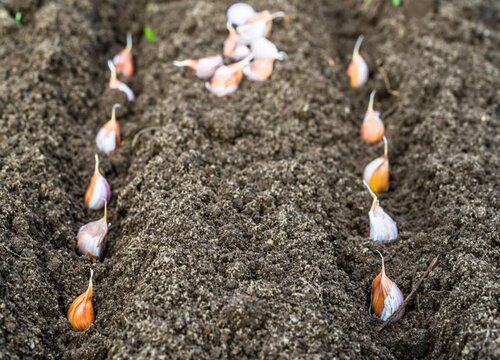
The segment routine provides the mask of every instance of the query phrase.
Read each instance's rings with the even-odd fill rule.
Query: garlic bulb
[[[104,210],[104,216],[99,220],[91,222],[81,227],[77,235],[77,253],[80,255],[85,255],[92,259],[99,259],[102,257],[106,243],[105,238],[108,231],[107,214],[107,203],[105,203]]]
[[[374,110],[373,106],[375,94],[375,90],[370,95],[370,99],[369,103],[361,128],[360,134],[363,141],[374,144],[380,142],[385,132],[385,128],[383,123],[380,117],[380,112]]]
[[[127,44],[126,48],[121,51],[113,57],[113,63],[118,73],[122,74],[127,77],[131,77],[134,73],[134,69],[132,53],[132,37],[130,33],[127,33]]]
[[[384,143],[384,155],[375,159],[368,164],[365,168],[363,175],[364,180],[375,193],[380,193],[388,191],[389,187],[389,175],[390,173],[389,168],[388,149],[388,145],[386,137],[384,135],[383,139]]]
[[[398,235],[398,231],[396,223],[383,209],[379,204],[376,194],[371,190],[368,184],[364,180],[364,183],[373,198],[372,206],[369,212],[370,228],[370,239],[374,241],[389,241],[396,240]]]
[[[367,64],[363,58],[359,53],[360,47],[364,38],[363,35],[360,35],[357,40],[354,48],[353,53],[352,59],[349,65],[347,70],[347,74],[350,79],[350,87],[355,88],[362,86],[367,82],[369,73]]]
[[[385,273],[384,259],[380,251],[379,253],[382,259],[382,267],[381,272],[373,279],[372,288],[370,309],[370,313],[376,317],[384,321],[387,321],[393,313],[397,311],[404,301],[404,296],[402,292],[399,288]],[[404,309],[393,319],[398,320],[404,315]]]
[[[174,65],[178,67],[189,67],[195,72],[196,76],[202,79],[207,79],[213,76],[217,69],[223,65],[223,57],[220,55],[216,55],[203,58],[196,60],[191,59],[180,61],[174,61]]]
[[[68,310],[67,314],[67,318],[73,328],[78,331],[83,331],[87,329],[94,321],[94,312],[92,303],[93,291],[93,284],[92,280],[93,276],[93,271],[91,268],[88,289],[83,293],[78,296],[71,304]]]
[[[86,191],[85,196],[85,203],[90,209],[97,210],[102,209],[106,203],[110,201],[111,195],[111,191],[110,186],[106,179],[100,174],[99,169],[99,161],[98,156],[99,155],[95,154],[95,166],[94,173],[91,179],[89,186]]]

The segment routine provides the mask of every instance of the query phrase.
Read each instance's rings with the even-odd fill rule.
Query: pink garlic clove
[[[117,79],[116,69],[112,61],[108,59],[108,66],[111,72],[111,75],[109,83],[109,87],[112,89],[120,90],[126,94],[127,98],[130,102],[135,100],[135,96],[133,92],[126,84]]]
[[[223,65],[223,57],[220,55],[216,55],[203,58],[196,60],[192,60],[174,61],[174,65],[178,67],[189,67],[195,72],[196,76],[202,79],[207,79],[213,76],[217,69]]]
[[[111,197],[111,189],[109,184],[105,178],[100,174],[99,169],[99,161],[98,156],[99,155],[95,154],[95,169],[89,186],[87,189],[85,196],[85,203],[90,209],[95,210],[100,210],[106,205],[104,204],[109,202]]]
[[[225,96],[232,93],[236,91],[243,77],[243,68],[250,62],[254,55],[249,55],[248,57],[240,61],[227,66],[223,66],[219,67],[210,81],[205,83],[206,88],[215,95],[220,97]]]

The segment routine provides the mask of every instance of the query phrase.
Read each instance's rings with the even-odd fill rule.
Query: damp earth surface
[[[172,60],[220,54],[225,34],[225,11],[230,1],[18,0],[1,0],[0,5],[0,349],[0,358],[104,359],[109,358],[236,358],[432,358],[494,358],[500,356],[499,284],[500,2],[494,0],[406,1],[394,8],[390,1],[296,0],[251,1],[255,9],[284,10],[289,17],[275,23],[271,38],[290,58],[276,64],[271,80],[261,83],[244,81],[236,93],[226,98],[215,98],[191,72],[173,67]],[[95,135],[117,101],[125,105],[117,113],[122,129],[122,147],[114,158],[101,157],[101,169],[114,191],[109,208],[111,227],[104,261],[92,261],[75,254],[75,236],[80,226],[103,215],[84,208],[83,196],[93,170]],[[368,241],[368,211],[372,200],[360,181],[365,164],[382,153],[382,145],[366,145],[359,140],[359,129],[371,89],[377,90],[375,106],[382,113],[390,146],[391,181],[389,192],[380,197],[381,204],[399,223],[400,239],[388,245]],[[439,262],[408,304],[404,318],[378,333],[379,321],[369,316],[370,284],[382,266],[375,249],[385,254],[387,275],[408,295],[435,256]],[[132,31],[137,75],[126,82],[136,91],[137,101],[128,104],[123,94],[107,89],[109,73],[105,62],[125,46],[126,31]],[[90,268],[94,269],[95,324],[81,334],[72,330],[65,317],[69,305],[86,287]],[[358,90],[349,89],[345,71],[358,35],[366,35],[361,50],[371,69],[367,85]],[[142,35],[145,25],[155,30],[154,43]],[[23,14],[21,26],[12,20],[16,11]]]

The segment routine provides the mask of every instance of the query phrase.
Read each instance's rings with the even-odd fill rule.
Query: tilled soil
[[[500,3],[494,0],[406,1],[397,9],[388,1],[314,1],[284,0],[251,2],[257,9],[284,10],[290,18],[275,24],[272,39],[290,59],[277,64],[271,80],[263,83],[244,82],[233,96],[218,99],[206,91],[202,81],[170,64],[175,59],[218,54],[225,36],[225,10],[230,1],[155,1],[146,8],[146,1],[92,0],[1,0],[0,41],[0,358],[149,358],[483,358],[500,357],[499,264]],[[84,208],[83,195],[93,170],[96,131],[108,119],[114,102],[127,104],[118,114],[122,127],[123,146],[115,157],[101,159],[101,168],[114,190],[109,209],[112,226],[104,262],[92,262],[75,254],[75,234],[80,226],[102,215]],[[359,128],[371,89],[377,89],[376,107],[382,111],[390,144],[391,190],[380,198],[383,207],[399,222],[400,238],[392,244],[376,244],[368,240],[368,211],[372,200],[360,181],[364,165],[383,152],[381,146],[369,146],[359,141]],[[385,253],[387,273],[408,295],[433,258],[439,256],[438,264],[407,306],[405,317],[378,333],[379,322],[368,314],[371,281],[381,268],[375,249]],[[105,61],[122,48],[128,30],[134,34],[137,76],[128,82],[137,94],[137,101],[129,105],[122,94],[107,89],[108,72]],[[65,316],[69,303],[86,288],[90,267],[94,269],[96,323],[82,334],[71,330]],[[351,90],[344,74],[357,35],[366,34],[362,52],[372,69],[369,83],[360,90]],[[141,33],[146,24],[156,30],[156,43],[149,43]],[[24,13],[21,28],[5,20],[17,11]]]

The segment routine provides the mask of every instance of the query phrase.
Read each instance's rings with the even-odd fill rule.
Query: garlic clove
[[[374,144],[380,142],[383,137],[385,132],[385,128],[383,123],[380,117],[380,112],[374,111],[373,107],[375,92],[374,90],[370,95],[370,99],[369,103],[361,128],[360,134],[363,141]]]
[[[359,53],[359,49],[364,38],[363,35],[360,35],[357,40],[354,48],[353,55],[352,59],[349,65],[347,70],[347,74],[350,79],[350,85],[353,89],[361,86],[367,82],[369,73],[368,67],[364,59]]]
[[[127,44],[126,48],[119,53],[113,57],[113,63],[115,67],[117,72],[122,74],[127,77],[131,77],[134,73],[134,69],[132,53],[132,37],[130,33],[127,33]]]
[[[256,59],[274,59],[283,60],[287,57],[286,53],[279,51],[275,44],[263,37],[253,40],[250,46],[251,51],[254,55]]]
[[[254,55],[250,55],[244,59],[240,61],[227,66],[222,66],[216,70],[216,71],[210,82],[206,82],[205,85],[208,90],[214,94],[220,97],[230,94],[236,91],[243,77],[243,69],[252,59]]]
[[[89,208],[94,210],[98,210],[103,208],[105,203],[109,202],[111,197],[111,191],[110,186],[106,179],[100,174],[99,169],[99,161],[98,156],[99,155],[95,154],[95,168],[94,173],[91,179],[90,184],[86,191],[85,196],[85,203]]]
[[[251,18],[255,15],[255,10],[249,4],[243,3],[235,3],[228,8],[226,13],[227,17],[228,23],[236,25],[242,25]]]
[[[386,137],[384,135],[383,139],[384,143],[384,155],[370,162],[365,168],[363,175],[364,180],[375,193],[380,193],[388,191],[389,187],[389,179],[390,173],[389,168],[388,149],[388,145]]]
[[[238,41],[239,37],[234,27],[228,22],[227,25],[228,35],[224,42],[223,47],[223,55],[226,57],[231,57],[232,55],[235,51],[238,45]]]
[[[107,215],[107,204],[105,201],[104,212],[104,216],[99,220],[91,222],[81,227],[77,235],[77,245],[76,250],[79,255],[85,255],[92,259],[101,259],[106,243],[105,238],[108,230]]]
[[[370,309],[370,313],[374,316],[386,322],[390,317],[404,302],[404,296],[402,292],[399,288],[390,278],[386,276],[383,256],[379,253],[382,259],[382,271],[373,279],[372,288]],[[404,315],[404,309],[393,319],[398,320]]]
[[[99,130],[96,137],[96,145],[98,150],[110,156],[114,154],[119,146],[121,141],[120,134],[120,127],[118,122],[116,119],[116,109],[122,106],[119,104],[114,104],[112,110],[112,115],[110,120],[102,127]]]
[[[94,321],[94,312],[92,303],[93,291],[93,284],[92,280],[93,276],[93,269],[91,271],[88,288],[85,292],[79,295],[71,304],[68,310],[67,314],[67,318],[74,330],[83,331],[87,329]]]
[[[239,61],[250,55],[251,51],[247,46],[243,45],[237,45],[236,47],[230,56],[230,58],[236,61]]]
[[[178,67],[189,67],[195,72],[196,76],[202,79],[207,79],[213,76],[217,69],[223,65],[223,57],[220,55],[216,55],[194,60],[190,59],[181,61],[174,61],[174,65]]]
[[[369,186],[365,180],[364,183],[373,198],[372,206],[369,212],[370,228],[370,240],[383,242],[388,241],[396,240],[398,235],[398,231],[396,222],[387,214],[379,204],[378,199],[376,195]]]
[[[108,59],[108,66],[111,72],[111,74],[109,82],[109,88],[119,90],[125,93],[127,97],[128,101],[130,101],[130,102],[135,100],[135,96],[132,90],[126,84],[117,79],[116,69],[112,61]]]
[[[285,17],[285,12],[278,12],[271,14],[268,10],[261,12],[257,13],[249,19],[244,24],[237,27],[237,32],[239,36],[239,43],[246,45],[259,38],[269,36],[272,28],[272,21],[277,18]]]
[[[243,69],[244,74],[249,80],[256,81],[264,81],[268,79],[271,75],[273,70],[274,59],[257,59],[253,61]]]

